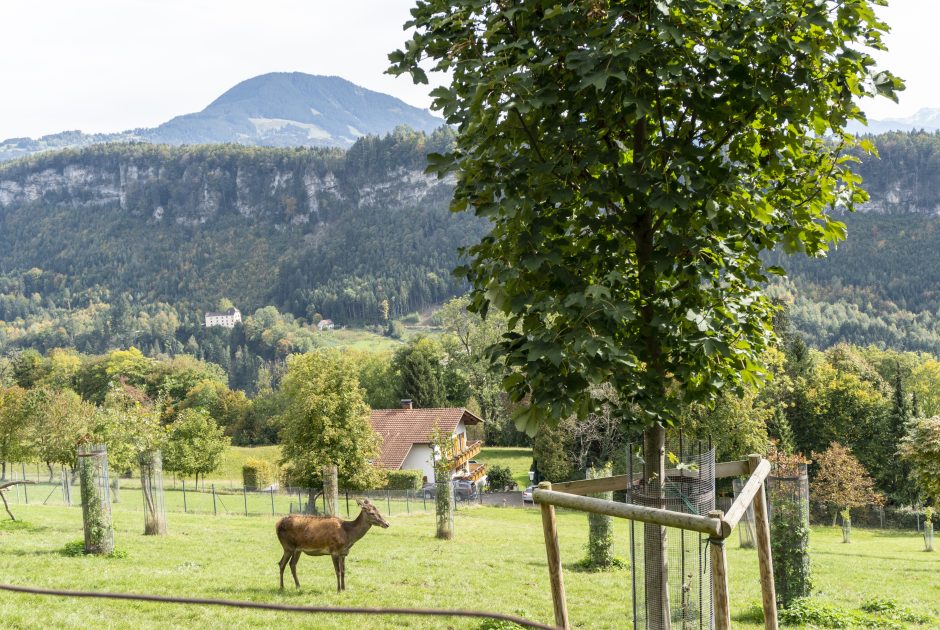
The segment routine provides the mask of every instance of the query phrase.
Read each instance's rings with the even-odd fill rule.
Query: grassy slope
[[[492,465],[508,466],[512,472],[515,480],[521,490],[529,484],[528,472],[532,462],[532,449],[524,447],[484,447],[477,458],[478,461]]]
[[[444,543],[434,540],[432,515],[392,516],[390,530],[371,531],[353,550],[347,565],[348,592],[337,596],[329,559],[304,557],[298,566],[303,589],[278,593],[276,561],[281,553],[273,532],[273,517],[218,517],[170,514],[170,535],[161,539],[141,536],[141,514],[117,508],[115,513],[118,547],[130,553],[125,559],[68,558],[57,553],[65,543],[81,538],[81,517],[78,508],[18,506],[18,515],[33,526],[28,529],[10,529],[8,524],[0,525],[0,582],[64,588],[143,592],[303,604],[474,608],[516,613],[551,622],[551,606],[538,511],[481,507],[457,512],[457,540]],[[891,597],[940,617],[940,554],[923,554],[917,535],[855,530],[855,544],[842,546],[837,530],[818,529],[813,532],[813,556],[818,594],[829,602],[854,607],[871,597]],[[304,622],[315,628],[345,628],[357,624],[372,628],[444,628],[440,619],[316,617],[167,605],[66,600],[4,594],[0,599],[0,626],[7,628],[84,628],[88,627],[235,628],[296,626]],[[571,619],[575,628],[625,628],[629,618],[629,572],[589,574],[572,571],[569,566],[581,556],[586,535],[584,515],[559,514],[560,535]],[[734,628],[759,628],[746,615],[760,599],[755,552],[739,550],[734,542],[729,547]],[[626,528],[618,522],[615,539],[621,551],[626,543]],[[454,619],[451,628],[477,628],[476,621]]]

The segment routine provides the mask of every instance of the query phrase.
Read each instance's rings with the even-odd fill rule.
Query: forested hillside
[[[254,381],[260,364],[313,346],[307,325],[324,316],[342,325],[380,324],[462,293],[463,287],[450,273],[458,261],[458,247],[478,239],[486,228],[477,218],[448,213],[451,184],[422,174],[428,151],[442,150],[451,139],[445,129],[430,135],[403,129],[383,138],[366,137],[345,152],[333,149],[268,149],[233,146],[170,147],[141,144],[105,145],[20,160],[0,167],[0,349],[74,347],[89,354],[136,344],[150,354],[186,352],[223,365],[237,384]],[[225,299],[251,317],[233,333],[200,327],[203,313],[214,308]]]
[[[366,137],[349,149],[283,149],[224,146],[171,147],[136,144],[104,145],[34,157],[0,166],[0,353],[25,348],[76,347],[80,352],[99,353],[135,345],[150,355],[188,353],[224,366],[234,387],[257,383],[259,369],[291,353],[316,346],[309,324],[324,316],[342,325],[388,325],[389,320],[438,303],[465,290],[450,273],[458,261],[457,248],[480,238],[487,226],[471,216],[447,212],[452,185],[422,174],[427,152],[445,149],[451,138],[445,129],[430,135],[401,129],[384,138]],[[872,196],[864,212],[844,217],[850,236],[823,260],[779,256],[776,260],[790,271],[790,278],[771,289],[791,306],[792,323],[814,346],[825,347],[841,342],[940,353],[940,134],[888,134],[874,138],[881,158],[866,157],[858,167]],[[224,299],[243,311],[247,322],[232,332],[201,327],[202,313],[215,309]]]
[[[461,290],[449,271],[457,264],[457,247],[480,236],[483,228],[478,220],[446,212],[451,185],[422,174],[426,153],[450,141],[445,131],[431,136],[404,130],[383,139],[365,138],[348,151],[245,148],[231,145],[179,148],[145,145],[106,145],[23,160],[0,168],[0,268],[13,291],[20,284],[23,298],[38,292],[44,299],[67,288],[72,295],[98,288],[114,296],[126,293],[131,301],[142,304],[170,303],[191,311],[205,310],[224,296],[246,311],[272,304],[304,317],[316,313],[347,323],[379,321],[379,303],[390,300],[392,316],[440,302]],[[18,276],[32,269],[42,273],[33,281]]]
[[[824,348],[842,342],[864,345],[872,344],[892,348],[940,354],[940,133],[890,133],[872,138],[880,157],[866,157],[856,168],[872,198],[863,211],[841,217],[847,226],[848,237],[829,253],[827,258],[817,260],[779,255],[773,258],[789,271],[790,280],[775,284],[773,291],[792,306],[793,325],[814,345]]]

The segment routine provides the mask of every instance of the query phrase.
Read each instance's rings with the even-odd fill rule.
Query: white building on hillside
[[[236,324],[242,321],[241,313],[238,309],[233,307],[224,312],[206,312],[205,317],[205,327],[218,327],[233,328]]]

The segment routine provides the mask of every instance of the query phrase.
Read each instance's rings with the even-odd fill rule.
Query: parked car
[[[523,492],[522,497],[523,505],[530,504],[534,505],[533,492],[535,486],[529,485]]]
[[[471,500],[477,498],[477,487],[475,482],[460,480],[454,480],[453,482],[455,499],[461,501]],[[436,499],[437,483],[427,483],[422,486],[421,491],[425,499]]]

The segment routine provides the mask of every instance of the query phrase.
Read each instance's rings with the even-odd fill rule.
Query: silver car
[[[533,495],[533,491],[535,487],[530,485],[523,491],[522,497],[523,505],[530,504],[534,504]]]

